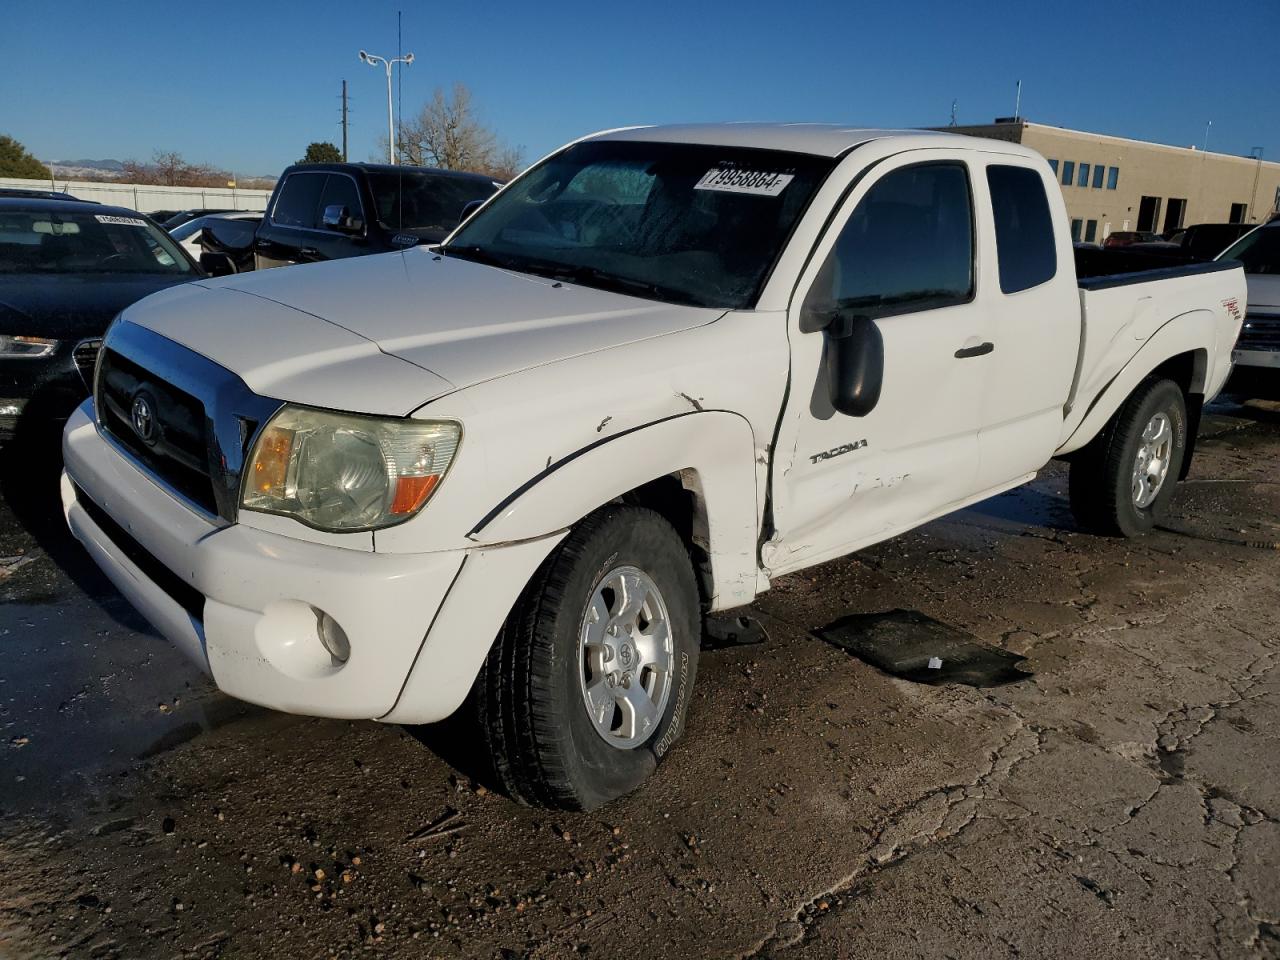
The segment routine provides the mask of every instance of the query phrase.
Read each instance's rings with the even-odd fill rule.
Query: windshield
[[[578,144],[556,154],[512,184],[449,239],[445,253],[529,273],[685,304],[731,309],[751,307],[813,192],[835,163],[832,159],[797,153],[688,144],[598,141]]]
[[[1243,263],[1246,274],[1280,274],[1280,226],[1267,226],[1253,231],[1242,238],[1220,255],[1219,259],[1228,260],[1238,260]]]
[[[490,180],[436,174],[379,172],[370,171],[369,178],[375,201],[378,220],[385,229],[434,231],[440,239],[459,224],[464,207],[473,201],[486,199],[497,190],[496,184]]]
[[[198,218],[187,222],[175,228],[169,232],[170,237],[177,242],[183,242],[195,234],[199,233],[208,223],[207,218]]]
[[[193,272],[191,263],[165,234],[140,216],[42,210],[26,211],[0,210],[0,274],[51,273],[94,273],[183,274]]]

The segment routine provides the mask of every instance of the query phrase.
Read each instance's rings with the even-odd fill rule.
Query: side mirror
[[[837,412],[856,417],[866,416],[877,406],[882,389],[884,372],[884,348],[882,335],[875,321],[864,315],[837,313],[826,327],[825,362],[832,406]]]
[[[468,202],[463,207],[459,217],[459,224],[466,221],[485,201],[477,199]]]
[[[358,218],[351,217],[346,206],[337,204],[333,204],[325,207],[323,212],[322,223],[325,228],[339,232],[350,233],[359,233],[363,228],[363,221]]]
[[[231,275],[238,272],[234,262],[230,256],[224,253],[206,251],[201,253],[199,260],[201,268],[210,276],[215,277]]]

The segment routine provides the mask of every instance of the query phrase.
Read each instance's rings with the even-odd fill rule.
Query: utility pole
[[[1020,119],[1020,109],[1021,87],[1021,80],[1018,80],[1016,84],[1016,94],[1014,118],[1016,121]]]
[[[957,126],[957,117],[956,119],[957,106],[958,100],[953,99],[951,107],[950,120],[949,126],[953,127]]]
[[[348,159],[348,107],[347,80],[343,78],[342,83],[341,105],[342,145],[342,158],[345,163]]]
[[[1213,120],[1208,120],[1206,126],[1204,141],[1202,150],[1207,153],[1207,146],[1212,125]]]

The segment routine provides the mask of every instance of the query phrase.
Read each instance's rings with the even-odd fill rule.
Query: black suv
[[[280,177],[254,239],[254,259],[257,269],[384,252],[444,239],[458,224],[466,211],[491,196],[502,185],[488,176],[432,168],[354,163],[324,163],[289,166]]]

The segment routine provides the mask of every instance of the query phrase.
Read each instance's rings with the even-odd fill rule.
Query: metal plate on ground
[[[1033,674],[1018,667],[1026,658],[1003,649],[979,642],[972,635],[919,612],[899,609],[883,613],[849,615],[814,631],[817,636],[843,649],[874,667],[899,678],[927,684],[961,683],[976,687],[993,687],[1031,678]]]

